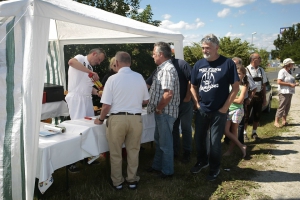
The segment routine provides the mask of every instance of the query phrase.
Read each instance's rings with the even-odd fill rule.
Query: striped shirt
[[[180,101],[180,97],[179,80],[178,75],[176,69],[172,63],[170,58],[157,67],[157,70],[153,77],[153,82],[150,89],[150,98],[148,106],[147,111],[149,114],[155,112],[155,110],[157,106],[161,100],[164,92],[164,90],[168,89],[173,91],[173,95],[172,98],[168,104],[168,105],[163,108],[162,113],[164,113],[176,118],[178,117],[179,107]]]

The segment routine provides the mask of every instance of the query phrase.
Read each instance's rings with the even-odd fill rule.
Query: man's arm
[[[187,91],[184,100],[183,98],[183,102],[189,102],[190,101],[192,96],[191,91],[191,84],[189,80],[187,87]]]
[[[228,110],[231,104],[234,100],[236,97],[239,90],[239,81],[236,81],[235,83],[231,85],[232,87],[232,89],[228,96],[228,97],[225,103],[222,107],[223,108],[219,109],[219,112],[224,113],[226,113]]]
[[[194,105],[198,110],[200,107],[199,100],[199,96],[197,90],[198,92],[198,86],[196,86],[192,84],[191,85],[190,90],[191,92],[191,96],[194,103]]]
[[[76,69],[89,74],[90,73],[94,74],[93,75],[94,80],[97,80],[95,81],[99,80],[99,77],[97,73],[90,70],[82,64],[75,58],[71,58],[68,63],[69,65],[70,66]]]
[[[156,109],[160,111],[160,112],[157,113],[161,113],[162,109],[170,102],[173,96],[173,91],[168,89],[165,89],[162,97],[156,108]]]
[[[102,107],[100,117],[95,119],[94,122],[95,124],[99,124],[99,125],[103,124],[104,121],[111,108],[111,105],[105,104],[103,102]]]

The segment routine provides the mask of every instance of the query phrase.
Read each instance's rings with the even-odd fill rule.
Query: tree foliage
[[[140,4],[139,6],[140,0],[72,0],[83,4],[85,4],[94,7],[113,13],[128,17],[138,14],[138,10],[140,6]]]
[[[284,31],[281,35],[279,33],[277,37],[277,38],[273,43],[277,50],[273,50],[272,49],[271,54],[273,58],[278,58],[282,61],[286,58],[292,58],[296,63],[300,63],[300,45],[299,47],[300,40],[300,23],[294,25],[290,28],[289,29]]]

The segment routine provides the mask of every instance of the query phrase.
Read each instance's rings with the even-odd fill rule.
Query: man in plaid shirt
[[[157,70],[153,77],[153,82],[150,89],[150,98],[147,110],[148,113],[152,113],[155,112],[155,116],[156,126],[154,137],[156,148],[154,159],[152,165],[152,167],[148,169],[149,172],[158,171],[160,172],[160,177],[163,178],[171,177],[174,173],[174,164],[173,141],[172,135],[173,125],[178,115],[180,101],[179,80],[177,72],[171,60],[171,48],[167,43],[159,42],[154,44],[153,54],[154,62],[158,65]]]

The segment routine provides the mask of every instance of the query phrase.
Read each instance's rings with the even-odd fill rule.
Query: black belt
[[[120,112],[118,113],[111,113],[111,115],[141,115],[141,113],[134,113],[136,114],[132,113],[124,112]]]

